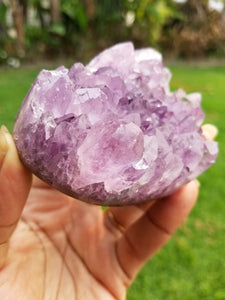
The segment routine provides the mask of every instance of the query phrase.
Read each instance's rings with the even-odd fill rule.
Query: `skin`
[[[13,140],[6,128],[2,127],[0,131],[0,265],[0,299],[9,300],[59,300],[63,299],[90,300],[124,300],[126,296],[126,290],[132,283],[137,273],[146,262],[150,258],[165,244],[187,217],[195,203],[197,198],[199,185],[197,181],[192,181],[173,195],[158,201],[152,201],[144,205],[124,207],[111,207],[104,212],[100,207],[84,203],[69,197],[53,189],[32,175],[20,162]],[[207,139],[212,139],[215,134],[207,130]]]

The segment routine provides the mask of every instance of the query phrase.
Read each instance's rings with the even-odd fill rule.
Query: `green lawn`
[[[171,69],[173,73],[172,85],[174,89],[181,87],[190,92],[198,91],[202,93],[203,97],[202,105],[206,114],[206,122],[212,122],[218,126],[220,132],[218,139],[220,146],[220,154],[216,164],[200,177],[201,189],[199,200],[188,220],[165,247],[148,263],[138,276],[133,286],[129,289],[128,300],[197,300],[201,299],[208,300],[225,300],[225,188],[224,182],[225,164],[225,123],[224,119],[225,113],[225,69],[221,67],[209,67],[205,68],[189,67],[173,67]],[[37,74],[39,69],[28,68],[19,70],[0,70],[0,124],[6,124],[11,131],[13,123],[21,102]]]

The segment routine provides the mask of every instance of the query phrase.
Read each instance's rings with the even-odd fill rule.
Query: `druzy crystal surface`
[[[102,205],[124,205],[138,203],[168,195],[184,184],[196,177],[204,171],[215,161],[218,151],[216,143],[205,140],[200,127],[205,117],[200,106],[201,97],[199,93],[187,94],[181,89],[171,93],[169,86],[171,75],[168,69],[163,66],[161,54],[150,48],[135,50],[132,43],[128,42],[116,45],[102,52],[87,65],[76,63],[69,69],[62,66],[53,71],[42,70],[35,81],[25,99],[17,117],[14,128],[14,137],[19,154],[24,164],[38,176],[54,187],[81,200]]]

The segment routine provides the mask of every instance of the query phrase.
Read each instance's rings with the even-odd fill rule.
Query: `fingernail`
[[[9,148],[9,145],[8,144],[6,135],[8,132],[7,128],[3,125],[2,125],[0,129],[0,167],[2,166],[5,156]]]
[[[217,127],[211,124],[205,124],[202,126],[203,134],[207,140],[211,141],[215,139],[215,138],[218,134],[218,130]]]
[[[200,184],[199,180],[195,179],[194,181],[197,187],[198,188],[199,188],[201,184]]]
[[[1,129],[4,133],[9,133],[9,132],[6,126],[4,124],[3,126],[2,124]]]

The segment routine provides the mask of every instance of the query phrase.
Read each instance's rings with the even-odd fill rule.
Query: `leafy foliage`
[[[17,56],[21,59],[24,55],[28,58],[33,56],[33,50],[35,50],[35,58],[41,56],[53,57],[63,54],[97,51],[110,45],[125,40],[133,40],[137,47],[152,45],[166,53],[184,57],[217,54],[225,55],[225,8],[221,13],[209,10],[209,0],[188,0],[183,4],[179,4],[173,0],[74,0],[49,0],[41,1],[37,0],[23,1],[12,0],[8,1],[0,1],[0,62],[5,61],[12,56]],[[12,18],[14,23],[9,22],[9,18],[5,16],[17,16],[17,20]]]
[[[159,40],[160,36],[162,35],[163,27],[169,20],[179,15],[175,5],[174,1],[168,0],[140,0],[131,2],[130,9],[134,10],[136,15],[135,26],[140,27],[140,31],[145,30],[143,31],[147,33],[150,43],[156,45]]]

